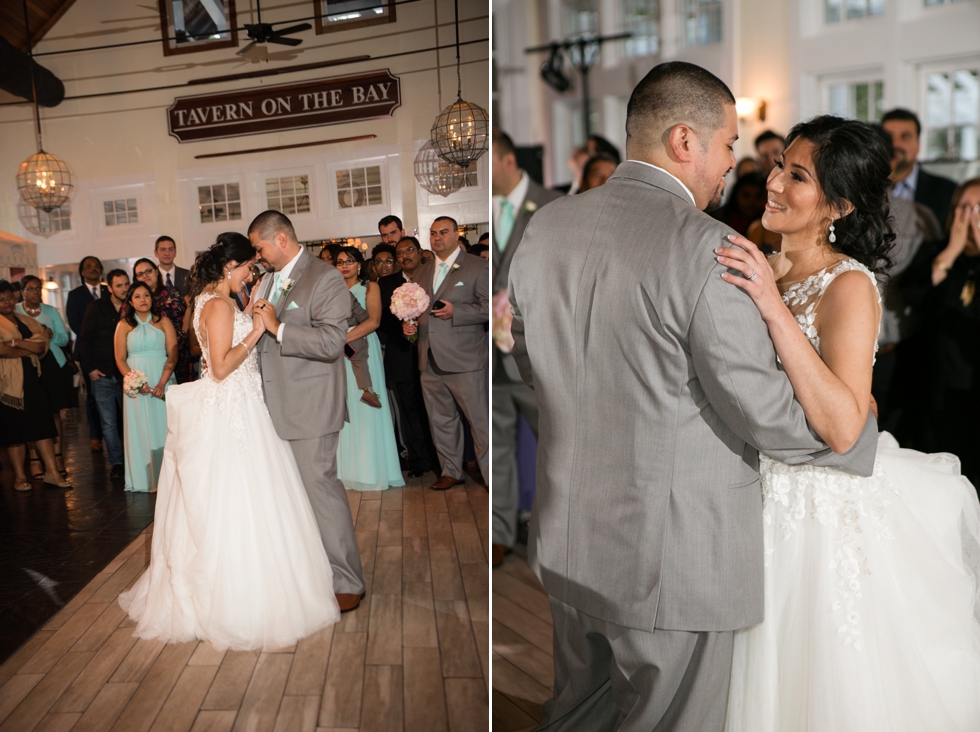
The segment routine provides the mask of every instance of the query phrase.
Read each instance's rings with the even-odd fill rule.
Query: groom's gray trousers
[[[316,519],[323,544],[333,572],[333,588],[335,593],[362,594],[365,589],[363,574],[350,507],[344,486],[337,476],[337,452],[339,433],[332,433],[321,436],[288,441],[294,455]]]
[[[720,732],[725,722],[732,658],[734,631],[692,632],[656,629],[652,632],[628,628],[594,618],[550,597],[554,626],[555,673],[554,696],[544,707],[544,720],[535,732]]]

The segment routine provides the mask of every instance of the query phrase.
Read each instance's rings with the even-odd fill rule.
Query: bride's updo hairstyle
[[[248,238],[238,232],[227,232],[219,235],[213,245],[207,250],[198,255],[189,273],[189,281],[188,292],[191,302],[209,285],[219,281],[225,276],[224,267],[230,262],[242,263],[253,259],[255,255],[255,250]]]
[[[833,249],[858,261],[876,273],[884,272],[892,264],[889,255],[896,237],[889,224],[890,212],[888,198],[891,152],[878,132],[863,122],[825,115],[800,123],[793,127],[786,139],[786,147],[799,137],[813,143],[813,162],[817,179],[827,203],[840,212],[846,200],[854,206],[853,212],[834,221],[836,241],[829,244]]]

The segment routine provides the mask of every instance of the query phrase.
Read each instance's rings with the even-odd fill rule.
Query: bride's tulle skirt
[[[120,596],[120,604],[137,623],[136,635],[171,642],[207,639],[218,649],[253,650],[282,648],[339,619],[339,610],[333,591],[331,570],[305,490],[288,443],[278,437],[261,396],[250,389],[206,379],[169,388],[167,395],[168,433],[158,487],[150,566],[132,589]]]
[[[871,478],[855,478],[830,469],[785,466],[765,459],[761,475],[765,500],[765,622],[736,633],[727,732],[974,732],[980,729],[980,621],[977,580],[980,575],[980,504],[973,486],[959,474],[959,460],[948,454],[928,455],[899,448],[891,434],[880,434],[875,473]]]

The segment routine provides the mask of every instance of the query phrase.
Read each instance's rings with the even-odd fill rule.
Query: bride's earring
[[[835,228],[833,222],[832,222],[829,228],[829,236],[828,238],[830,243],[835,243],[836,241]]]
[[[229,281],[231,278],[231,274],[229,271],[226,276]],[[831,228],[833,228],[832,226]]]

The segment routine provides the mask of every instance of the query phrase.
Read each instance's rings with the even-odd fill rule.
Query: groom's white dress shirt
[[[629,159],[628,162],[632,162],[647,166],[663,173],[677,182],[683,189],[691,200],[692,204],[697,205],[693,194],[687,186],[679,179],[668,171],[660,167],[644,161],[632,159]]]

